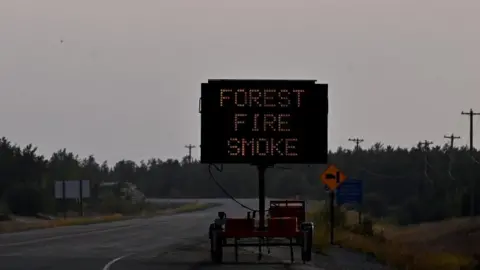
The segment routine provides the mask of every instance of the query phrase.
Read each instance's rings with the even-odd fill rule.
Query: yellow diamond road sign
[[[320,177],[322,181],[325,185],[327,185],[330,190],[334,190],[342,183],[346,180],[347,176],[334,165],[330,165],[321,175]]]

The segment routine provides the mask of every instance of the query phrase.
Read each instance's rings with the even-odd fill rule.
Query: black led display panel
[[[200,111],[201,115],[201,163],[229,164],[230,163],[262,165],[287,164],[327,164],[328,148],[328,84],[317,84],[315,80],[211,80],[201,85]]]

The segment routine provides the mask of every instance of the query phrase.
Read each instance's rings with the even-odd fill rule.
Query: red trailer
[[[294,246],[301,246],[301,258],[304,263],[311,260],[312,254],[312,246],[314,226],[312,222],[305,222],[306,210],[305,201],[295,200],[271,201],[266,221],[260,217],[259,226],[256,225],[255,212],[248,212],[246,218],[227,218],[224,212],[219,212],[219,218],[209,226],[209,235],[211,246],[211,258],[214,263],[221,263],[223,260],[223,247],[234,247],[235,259],[238,263],[238,248],[243,246],[258,247],[259,250],[258,259],[262,259],[262,247],[267,247],[268,251],[270,246],[286,246],[290,247],[290,255],[292,263],[294,262]],[[264,220],[266,224],[262,226]]]

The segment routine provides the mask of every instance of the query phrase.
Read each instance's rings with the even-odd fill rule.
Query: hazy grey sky
[[[444,144],[443,136],[452,132],[462,136],[461,144],[467,143],[468,119],[459,112],[473,108],[480,112],[480,0],[396,0],[310,0],[246,0],[238,1],[216,0],[81,0],[0,0],[0,134],[22,145],[33,143],[46,156],[63,147],[82,156],[93,154],[99,159],[114,162],[123,158],[137,161],[154,157],[181,157],[186,153],[185,144],[199,144],[200,117],[198,111],[200,84],[210,78],[292,78],[316,79],[330,83],[329,147],[350,146],[349,136],[365,138],[364,147],[377,141],[409,147],[424,139]],[[475,141],[480,144],[480,133]]]

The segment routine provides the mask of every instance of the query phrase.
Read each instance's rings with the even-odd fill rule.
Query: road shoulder
[[[226,248],[224,252],[224,261],[221,265],[213,264],[210,259],[208,237],[206,237],[192,242],[174,245],[170,246],[161,252],[153,252],[141,254],[136,254],[117,261],[104,270],[161,270],[165,269],[180,270],[203,270],[218,269],[241,270],[247,269],[252,270],[277,270],[281,269],[300,270],[312,270],[319,269],[313,264],[303,264],[298,262],[291,264],[289,260],[265,254],[261,261],[257,261],[257,253],[249,249],[239,249],[239,262],[235,263],[233,248]]]

